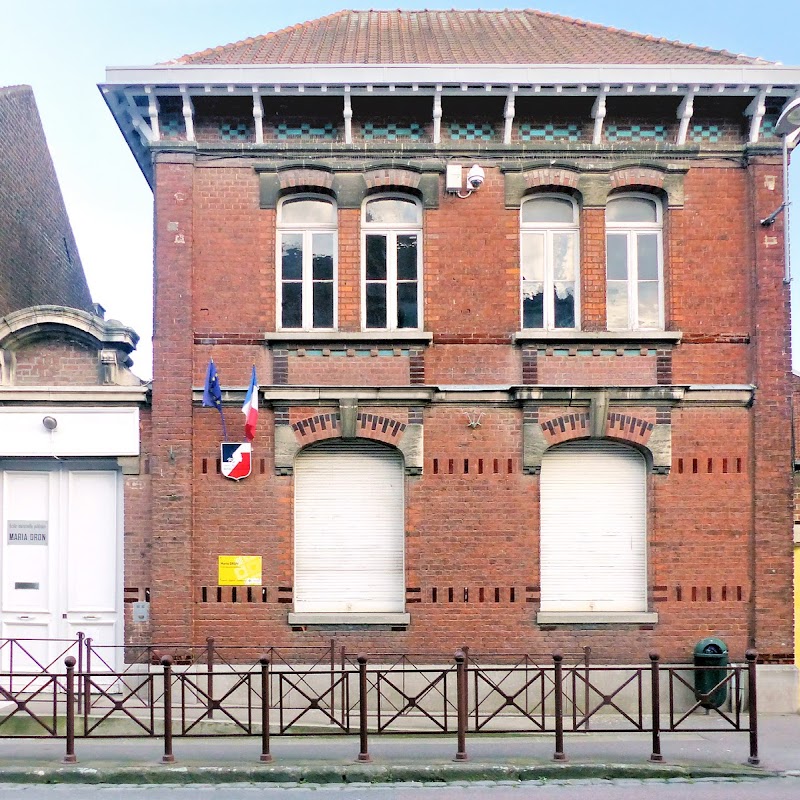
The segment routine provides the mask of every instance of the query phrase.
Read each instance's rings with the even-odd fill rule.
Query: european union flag
[[[222,405],[222,401],[221,390],[215,365],[212,358],[209,363],[206,376],[202,403],[203,407],[214,407],[221,411]]]
[[[222,399],[221,388],[213,359],[210,359],[207,371],[204,388],[202,403],[202,407],[213,407],[220,411],[224,439],[227,439],[227,434],[222,404]]]

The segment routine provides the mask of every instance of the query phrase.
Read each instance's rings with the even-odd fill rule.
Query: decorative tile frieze
[[[424,133],[424,128],[420,123],[414,122],[405,124],[399,123],[379,123],[367,122],[362,124],[362,135],[365,140],[384,139],[382,140],[395,141],[401,139],[406,139],[414,141],[419,141],[422,137]]]
[[[667,142],[667,128],[663,125],[650,125],[634,124],[628,125],[610,124],[606,126],[605,135],[608,142],[638,143],[647,142]]]
[[[465,140],[469,141],[478,140],[489,141],[495,138],[495,131],[493,126],[488,123],[460,123],[454,122],[449,124],[448,129],[451,140]]]
[[[243,122],[234,123],[230,122],[220,124],[219,130],[221,139],[225,141],[248,141],[251,137],[250,129],[247,123]]]
[[[696,124],[691,127],[689,137],[692,141],[702,143],[716,143],[720,141],[721,131],[719,125],[708,125]]]
[[[578,142],[581,138],[582,133],[580,125],[574,124],[550,124],[524,123],[519,125],[519,139],[522,141],[561,141]]]
[[[314,139],[335,140],[337,137],[337,126],[332,122],[321,123],[316,124],[304,122],[295,124],[283,122],[276,125],[276,139],[281,140],[295,139],[308,140]]]

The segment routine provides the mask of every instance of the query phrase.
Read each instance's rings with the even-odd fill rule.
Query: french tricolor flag
[[[258,416],[258,385],[255,366],[253,365],[251,381],[245,399],[242,410],[245,415],[245,438],[247,442],[253,442]]]

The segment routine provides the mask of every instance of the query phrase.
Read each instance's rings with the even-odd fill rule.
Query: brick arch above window
[[[665,186],[665,173],[657,169],[642,167],[625,167],[613,171],[610,175],[612,189],[632,189],[641,188],[663,190]]]
[[[571,412],[540,422],[541,430],[548,448],[567,441],[591,437],[591,422],[589,410]],[[646,447],[655,427],[655,422],[629,413],[611,411],[606,415],[604,430],[604,438],[626,441],[641,447]]]
[[[332,190],[334,177],[332,172],[325,170],[313,168],[293,168],[280,171],[278,174],[278,180],[281,192],[292,189],[324,189],[328,191]]]
[[[415,171],[401,168],[381,168],[379,169],[369,170],[364,173],[364,180],[368,190],[397,188],[406,189],[419,190],[421,181],[421,174]]]
[[[387,416],[359,411],[356,418],[356,436],[397,446],[408,425],[404,422]],[[307,417],[293,423],[291,427],[298,442],[304,447],[314,442],[342,437],[342,427],[339,415],[335,412],[331,412]]]
[[[526,171],[523,174],[526,189],[534,189],[547,187],[562,188],[567,188],[575,190],[578,188],[579,176],[577,172],[561,168],[540,168]]]

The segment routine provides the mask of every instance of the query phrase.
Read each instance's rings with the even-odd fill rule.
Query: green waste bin
[[[725,667],[729,664],[727,644],[719,638],[709,637],[699,641],[694,648],[694,666],[703,668],[694,670],[695,682],[695,697],[705,709],[718,708],[727,700],[727,682],[723,683],[727,674]]]

